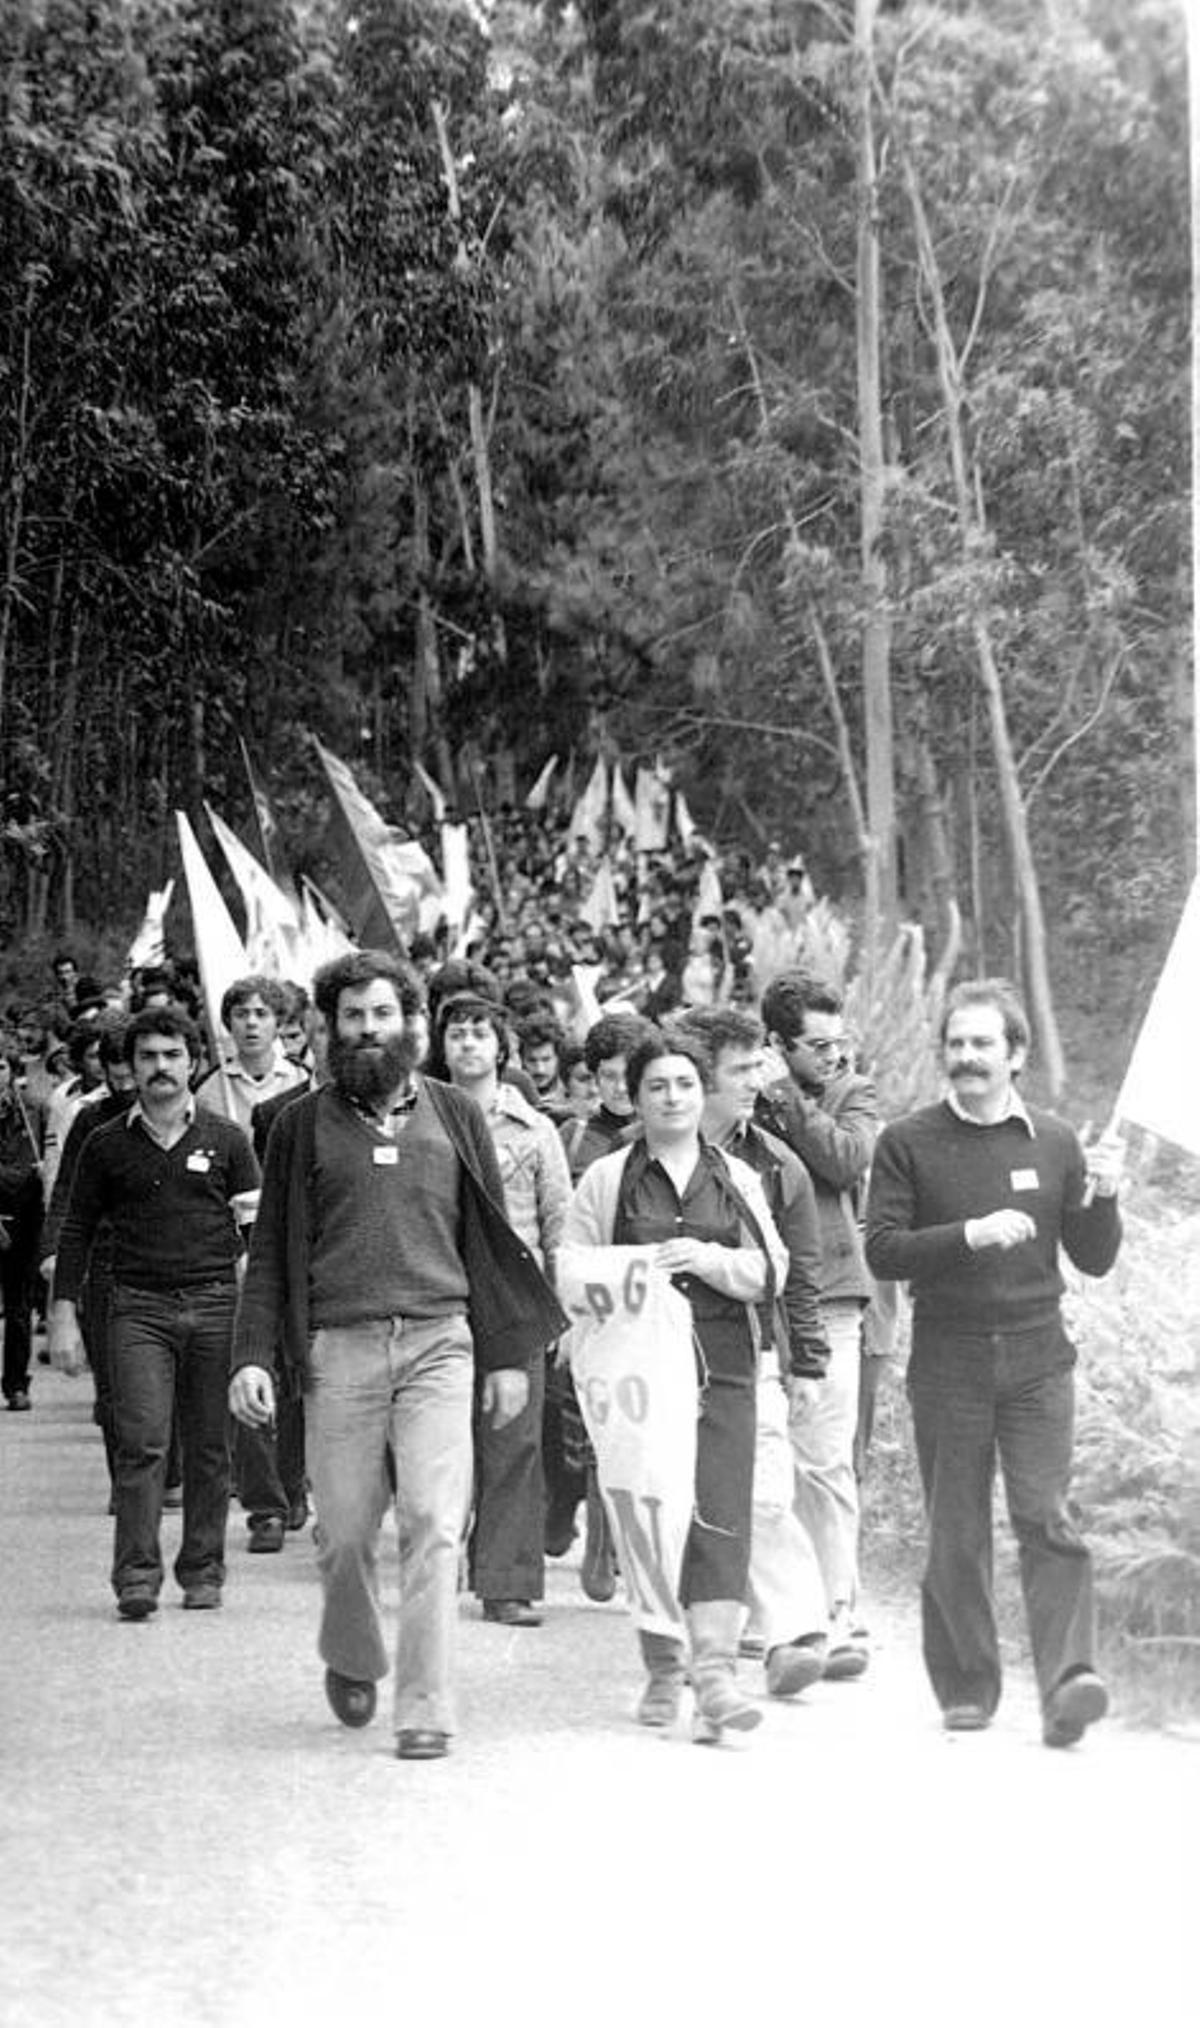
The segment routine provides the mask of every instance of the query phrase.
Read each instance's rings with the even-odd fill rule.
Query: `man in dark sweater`
[[[174,1571],[189,1609],[221,1605],[229,1477],[226,1389],[240,1247],[239,1225],[251,1216],[260,1172],[243,1130],[199,1107],[188,1088],[199,1056],[199,1032],[182,1009],[147,1009],[130,1020],[124,1042],[137,1097],[128,1112],[94,1132],[83,1146],[57,1249],[50,1328],[51,1360],[68,1374],[80,1371],[86,1361],[78,1309],[95,1237],[106,1221],[111,1231],[113,1281],[109,1335],[113,1385],[116,1529],[112,1581],[121,1618],[142,1621],[155,1612],[163,1574],[159,1534],[173,1413],[177,1405],[183,1454],[183,1531]]]
[[[308,1464],[318,1515],[324,1604],[319,1643],[329,1703],[342,1724],[364,1726],[375,1713],[377,1683],[388,1672],[377,1590],[377,1546],[389,1491],[384,1458],[392,1450],[400,1559],[400,1625],[395,1674],[396,1752],[404,1760],[445,1755],[453,1729],[452,1664],[459,1559],[472,1482],[471,1404],[478,1367],[480,1410],[500,1428],[518,1416],[527,1402],[529,1368],[567,1323],[529,1252],[506,1221],[499,1165],[482,1111],[469,1096],[414,1073],[426,1040],[422,985],[409,965],[382,952],[360,952],[337,960],[317,974],[313,994],[328,1028],[328,1085],[283,1109],[272,1128],[236,1336],[229,1405],[239,1419],[259,1427],[273,1416],[278,1349],[305,1386]]]
[[[961,985],[948,997],[941,1031],[948,1097],[884,1129],[875,1152],[867,1212],[867,1260],[880,1279],[909,1281],[913,1299],[913,1346],[907,1381],[930,1530],[922,1602],[924,1658],[949,1731],[986,1727],[1000,1699],[1001,1671],[992,1595],[992,1488],[998,1454],[1014,1532],[1048,1746],[1069,1746],[1107,1709],[1107,1691],[1093,1667],[1095,1635],[1091,1558],[1066,1509],[1072,1450],[1075,1353],[1061,1322],[1060,1246],[1080,1271],[1101,1276],[1112,1266],[1119,1244],[1120,1145],[1114,1138],[1085,1150],[1065,1122],[1024,1106],[1015,1085],[1030,1042],[1026,1015],[1005,981],[987,980]]]

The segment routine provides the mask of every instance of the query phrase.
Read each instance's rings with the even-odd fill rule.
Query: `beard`
[[[335,1086],[344,1097],[368,1105],[376,1105],[396,1092],[408,1079],[418,1060],[419,1050],[416,1038],[401,1032],[377,1043],[347,1041],[331,1033],[328,1042],[328,1070]]]

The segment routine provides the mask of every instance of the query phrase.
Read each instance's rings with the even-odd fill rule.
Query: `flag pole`
[[[480,782],[480,770],[473,759],[470,764],[470,772],[483,834],[496,905],[498,926],[503,934],[507,934],[507,922],[491,828],[484,806]]]

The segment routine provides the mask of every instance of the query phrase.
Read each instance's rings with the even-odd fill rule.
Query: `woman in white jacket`
[[[708,1064],[696,1040],[668,1033],[651,1036],[630,1057],[627,1082],[643,1131],[638,1141],[591,1164],[578,1184],[563,1234],[565,1246],[654,1245],[657,1262],[690,1305],[701,1383],[694,1508],[678,1584],[691,1650],[689,1669],[682,1642],[644,1630],[638,1634],[649,1678],[637,1712],[642,1723],[661,1727],[673,1723],[688,1673],[696,1696],[696,1740],[711,1744],[725,1727],[750,1731],[762,1714],[737,1688],[735,1669],[749,1565],[755,1438],[755,1395],[760,1350],[773,1342],[775,1298],[786,1274],[787,1258],[756,1176],[747,1166],[707,1143],[699,1132]]]

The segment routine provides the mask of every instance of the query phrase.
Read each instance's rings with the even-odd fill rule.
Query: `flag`
[[[249,787],[262,849],[263,862],[271,877],[277,880],[280,861],[278,849],[279,826],[269,799],[251,763],[245,740],[239,736],[239,745]]]
[[[630,795],[619,763],[614,763],[612,778],[612,813],[614,821],[629,839],[635,839],[637,832],[637,816],[634,802]]]
[[[330,906],[314,883],[302,875],[301,886],[301,928],[294,977],[308,988],[319,967],[353,950],[354,946],[338,913]]]
[[[242,941],[206,862],[186,814],[176,810],[177,827],[193,926],[193,937],[206,1015],[216,1063],[222,1064],[222,1037],[221,1002],[227,987],[250,970]],[[229,1098],[229,1117],[233,1117],[232,1102]]]
[[[525,798],[525,808],[532,812],[541,813],[546,806],[551,779],[557,767],[558,759],[557,755],[552,755],[543,766],[534,784]]]
[[[391,827],[359,787],[349,767],[315,741],[335,798],[337,855],[351,928],[360,946],[406,949],[408,940],[421,925],[422,903],[441,905],[441,883],[423,847]]]
[[[435,822],[440,825],[445,821],[447,806],[447,798],[440,785],[427,771],[418,760],[413,762],[414,771],[430,798]]]
[[[163,964],[165,956],[164,920],[174,892],[175,882],[171,878],[164,888],[150,892],[142,922],[130,947],[125,967],[127,975],[146,966]]]
[[[451,936],[455,936],[468,918],[473,892],[470,863],[468,827],[464,824],[453,825],[443,823],[440,831],[444,888],[444,911]]]
[[[578,1018],[576,1028],[576,1039],[583,1039],[589,1029],[601,1016],[601,1008],[596,996],[596,985],[603,971],[602,964],[574,964],[571,968],[571,977],[578,1007]]]
[[[606,857],[599,864],[591,890],[581,906],[580,916],[597,935],[606,928],[621,923],[621,912],[618,902],[612,868]]]
[[[1126,1121],[1141,1127],[1200,1157],[1200,1082],[1188,1070],[1195,1052],[1195,1020],[1200,991],[1200,881],[1193,882],[1180,923],[1142,1024],[1113,1113],[1113,1122]]]
[[[572,840],[581,839],[585,841],[596,856],[603,850],[608,800],[608,786],[607,765],[603,756],[599,754],[583,794],[576,806],[568,827],[568,838]]]
[[[723,923],[724,900],[720,881],[716,866],[712,859],[706,858],[702,865],[693,915],[693,926],[698,925],[706,917],[715,917]]]
[[[656,852],[664,850],[668,845],[671,801],[670,790],[657,771],[641,765],[637,771],[635,785],[635,807],[636,813],[635,842],[638,852]]]
[[[204,806],[216,837],[241,894],[246,914],[245,946],[249,970],[280,978],[292,978],[301,923],[298,908],[207,801]]]
[[[674,801],[674,819],[680,840],[685,850],[689,848],[696,833],[696,827],[682,792],[676,791]]]

